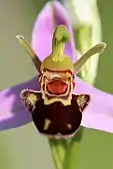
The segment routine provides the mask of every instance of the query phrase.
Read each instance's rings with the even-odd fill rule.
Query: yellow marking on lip
[[[83,107],[86,101],[86,99],[84,95],[79,95],[77,99],[77,104],[78,102],[79,107]]]
[[[49,126],[51,122],[50,120],[46,119],[45,120],[44,126],[43,130],[48,130]]]
[[[67,124],[67,126],[70,130],[72,127],[72,125],[71,124]]]
[[[29,94],[27,99],[29,100],[32,105],[34,105],[35,104],[37,100],[37,96],[34,94]]]

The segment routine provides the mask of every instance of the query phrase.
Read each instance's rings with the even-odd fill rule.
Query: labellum
[[[52,53],[44,59],[42,63],[40,61],[37,56],[31,48],[27,41],[21,35],[17,35],[19,42],[25,47],[29,54],[38,72],[40,72],[39,77],[40,91],[35,91],[31,89],[24,89],[21,93],[21,97],[22,101],[27,109],[31,114],[34,123],[39,132],[48,136],[49,137],[57,139],[66,138],[72,137],[78,130],[81,123],[82,117],[82,113],[89,103],[91,97],[87,94],[82,94],[74,95],[73,90],[76,86],[75,80],[75,76],[83,65],[91,56],[95,54],[103,51],[105,47],[105,43],[100,43],[93,47],[88,51],[74,64],[68,56],[64,54],[65,43],[69,42],[70,37],[67,28],[63,25],[59,25],[55,30],[53,34],[52,45]]]

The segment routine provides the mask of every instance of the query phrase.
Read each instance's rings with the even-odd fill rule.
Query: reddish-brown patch
[[[67,91],[68,87],[68,85],[67,84],[63,82],[58,80],[53,80],[55,81],[52,81],[47,84],[47,88],[48,92],[52,94],[57,94],[55,95],[59,94],[63,94]]]

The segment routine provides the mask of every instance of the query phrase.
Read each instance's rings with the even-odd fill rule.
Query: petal
[[[75,93],[85,93],[90,94],[91,98],[91,103],[90,101],[89,105],[84,112],[83,116],[82,123],[81,125],[85,127],[99,130],[108,132],[113,133],[113,99],[113,95],[111,94],[109,94],[93,87],[94,86],[89,85],[81,80],[77,77],[76,82],[77,87],[76,88],[74,92]]]
[[[52,41],[53,32],[57,25],[63,24],[67,26],[69,33],[70,31],[71,38],[71,42],[67,44],[66,45],[65,52],[75,63],[76,56],[74,40],[73,32],[70,21],[68,17],[67,12],[60,2],[56,1],[52,1],[54,2],[48,2],[44,7],[38,16],[34,25],[33,31],[32,34],[32,41],[31,43],[34,50],[37,54],[38,55],[40,60],[43,61],[43,59],[49,55],[51,53]]]
[[[25,108],[22,104],[21,100],[20,99],[20,93],[22,89],[30,88],[31,89],[37,89],[38,85],[38,78],[36,77],[29,81],[18,85],[2,91],[1,93],[0,91],[0,130],[3,130],[17,127],[28,123],[31,122],[31,118],[30,114]]]
[[[82,80],[78,77],[76,77],[76,81],[75,82],[77,87],[76,87],[74,92],[77,93],[75,92],[80,93],[84,93],[84,92],[88,94],[92,94],[96,95],[105,102],[106,102],[106,100],[112,100],[113,99],[113,95],[111,94],[109,94],[92,86],[93,85],[90,85]],[[107,99],[106,98],[107,95]]]
[[[111,133],[113,133],[113,105],[110,104],[102,101],[103,100],[99,99],[97,95],[91,95],[92,99],[92,100],[88,107],[84,112],[82,121],[81,125],[85,127],[94,129],[103,131]]]

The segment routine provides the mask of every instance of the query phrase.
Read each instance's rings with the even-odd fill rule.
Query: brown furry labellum
[[[50,138],[60,139],[63,138],[69,138],[76,134],[76,133],[80,126],[82,118],[82,113],[87,106],[90,100],[90,96],[86,94],[74,95],[72,95],[71,104],[72,105],[68,105],[64,106],[61,101],[56,101],[48,105],[45,105],[42,96],[41,92],[36,91],[27,89],[21,92],[21,98],[29,112],[31,113],[33,121],[36,127],[40,133],[46,135]]]

